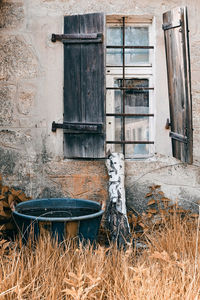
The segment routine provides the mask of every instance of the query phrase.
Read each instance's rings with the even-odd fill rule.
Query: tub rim
[[[37,199],[30,200],[22,202],[16,205],[15,209],[12,213],[14,219],[15,215],[20,217],[23,218],[34,221],[42,221],[49,222],[47,221],[54,222],[60,222],[77,221],[86,220],[94,218],[101,216],[104,212],[105,211],[101,209],[101,204],[95,201],[82,199],[68,198],[40,198],[42,199],[37,198]],[[24,203],[30,203],[30,205],[33,203],[37,202],[46,201],[50,201],[53,200],[63,200],[61,201],[68,200],[74,200],[83,201],[83,203],[91,204],[99,206],[99,211],[95,213],[82,216],[72,217],[66,217],[62,218],[54,217],[47,217],[35,216],[23,214],[17,211],[17,209],[24,205]],[[70,207],[73,208],[75,207]]]

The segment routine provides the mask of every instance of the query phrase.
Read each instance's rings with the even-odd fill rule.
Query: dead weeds
[[[199,257],[200,241],[197,245],[197,221],[190,218],[180,218],[180,214],[172,214],[160,230],[145,232],[147,247],[138,257],[135,250],[131,245],[125,252],[117,249],[114,245],[109,247],[98,245],[94,249],[91,245],[86,246],[80,245],[79,247],[72,241],[67,241],[60,246],[48,236],[42,236],[34,246],[28,243],[25,247],[20,240],[11,245],[10,250],[6,251],[8,244],[4,241],[0,249],[0,299],[72,299],[76,300],[91,299],[110,299],[114,300],[131,299],[199,299],[200,274],[199,270],[200,264]]]
[[[41,237],[34,245],[32,241],[23,246],[21,239],[11,242],[0,240],[0,299],[50,299],[54,300],[65,299],[69,300],[102,299],[116,300],[167,299],[174,300],[180,299],[195,300],[200,299],[200,262],[199,255],[200,247],[198,215],[194,216],[189,212],[184,211],[165,197],[159,186],[152,186],[146,197],[149,210],[141,215],[134,213],[129,213],[129,219],[133,237],[144,242],[148,247],[138,254],[137,249],[130,243],[126,251],[117,249],[114,245],[105,246],[103,242],[103,234],[109,239],[108,233],[102,231],[101,243],[96,245],[96,247],[79,245],[72,241],[67,241],[59,245],[47,235]]]

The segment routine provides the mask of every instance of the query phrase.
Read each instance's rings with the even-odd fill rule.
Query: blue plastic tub
[[[13,218],[25,241],[27,240],[31,230],[33,230],[36,239],[41,233],[50,232],[52,236],[57,238],[59,242],[60,242],[68,238],[73,238],[77,237],[81,240],[89,240],[91,243],[96,240],[102,216],[104,211],[101,209],[101,205],[97,202],[86,200],[66,198],[49,198],[45,199],[38,199],[26,201],[18,204],[13,212]]]

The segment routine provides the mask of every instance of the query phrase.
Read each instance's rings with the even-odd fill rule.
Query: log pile
[[[12,221],[12,210],[13,212],[15,206],[19,203],[30,199],[30,198],[26,196],[24,192],[22,190],[11,187],[4,185],[3,186],[2,177],[0,174],[0,235],[6,234],[15,230],[15,227]]]

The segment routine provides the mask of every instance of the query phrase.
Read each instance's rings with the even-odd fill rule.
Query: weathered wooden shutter
[[[96,13],[92,14],[68,16],[64,17],[64,34],[69,34],[68,39],[63,40],[64,46],[64,123],[69,128],[64,130],[64,156],[68,158],[99,158],[105,156],[104,149],[105,136],[104,135],[104,100],[105,96],[104,77],[105,70],[104,57],[104,31],[105,23],[103,14]]]
[[[166,54],[168,77],[169,102],[170,106],[171,130],[170,134],[172,141],[172,146],[173,156],[183,161],[183,162],[192,163],[193,159],[193,140],[192,117],[192,109],[191,86],[190,66],[189,47],[188,29],[187,10],[184,6],[184,8],[178,8],[163,14],[163,25],[165,40]]]

